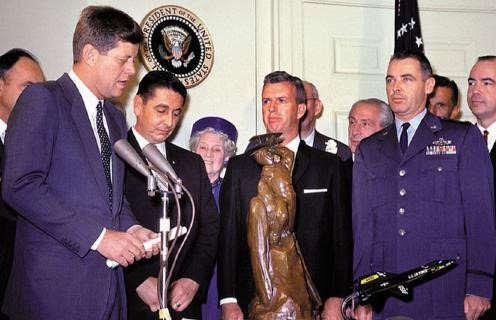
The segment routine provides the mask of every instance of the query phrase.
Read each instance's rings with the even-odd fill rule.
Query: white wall
[[[192,122],[207,115],[218,115],[230,119],[239,129],[238,149],[243,151],[251,135],[264,132],[260,109],[260,95],[263,76],[272,70],[285,70],[317,84],[326,108],[317,125],[320,131],[347,142],[346,119],[348,108],[355,100],[373,96],[385,99],[384,76],[388,58],[393,48],[394,0],[175,0],[168,3],[154,0],[87,0],[0,0],[0,53],[14,47],[24,47],[34,52],[40,60],[48,79],[55,79],[70,68],[72,61],[71,43],[73,30],[81,9],[90,4],[110,5],[129,13],[138,23],[150,11],[167,3],[185,7],[200,17],[208,27],[213,40],[215,52],[214,65],[208,78],[199,85],[189,90],[189,106],[173,142],[186,147]],[[466,103],[466,77],[475,58],[480,54],[496,54],[496,42],[492,30],[496,29],[496,1],[478,0],[419,0],[420,17],[426,52],[438,73],[455,78],[461,90],[464,119],[474,121]],[[135,122],[131,106],[138,79],[147,71],[141,66],[134,82],[120,101],[126,107],[128,122],[131,126]]]
[[[48,0],[44,1],[28,0],[0,0],[0,53],[2,54],[12,48],[17,47],[28,49],[39,59],[47,79],[55,79],[72,66],[72,36],[76,22],[82,8],[86,6],[86,1],[80,0]]]
[[[237,126],[239,133],[238,145],[240,150],[244,150],[248,140],[256,131],[256,93],[257,85],[255,81],[255,2],[222,0],[208,1],[182,0],[184,1],[173,1],[173,5],[184,6],[202,19],[208,28],[213,39],[215,54],[213,67],[208,77],[199,85],[189,90],[189,102],[187,111],[173,140],[176,144],[186,147],[192,124],[198,118],[209,115],[217,115],[229,119]],[[53,80],[70,69],[72,62],[72,34],[80,12],[86,6],[92,4],[110,5],[129,13],[139,24],[147,13],[160,6],[167,4],[162,1],[111,0],[105,1],[23,0],[0,0],[0,52],[4,52],[13,47],[21,47],[29,49],[38,57],[48,79]],[[132,111],[132,98],[137,88],[137,81],[147,72],[141,65],[136,79],[124,96],[119,100],[125,106],[129,126],[136,121]]]

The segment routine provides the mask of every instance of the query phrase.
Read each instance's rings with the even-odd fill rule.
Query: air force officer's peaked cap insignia
[[[213,65],[214,53],[213,42],[204,22],[192,12],[182,7],[171,5],[167,5],[156,8],[145,16],[141,24],[142,31],[145,37],[144,43],[140,46],[140,51],[143,62],[148,70],[166,70],[172,73],[188,88],[198,85],[201,82],[207,77]]]

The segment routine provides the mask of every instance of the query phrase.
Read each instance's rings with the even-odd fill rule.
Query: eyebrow
[[[486,77],[488,78],[483,78],[479,81],[489,81],[493,83],[496,83],[496,80],[492,79],[494,78]],[[468,81],[476,81],[476,79],[471,77],[470,78],[469,76]]]
[[[407,77],[411,77],[415,79],[417,78],[413,75],[409,73],[405,73],[407,74],[401,74],[400,77],[402,78]],[[386,79],[390,78],[394,78],[394,76],[390,75],[386,75]]]

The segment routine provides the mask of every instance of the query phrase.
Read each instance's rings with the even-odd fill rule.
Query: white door
[[[272,68],[286,70],[314,83],[318,89],[326,110],[316,124],[319,131],[347,143],[347,115],[350,107],[356,100],[371,97],[379,98],[386,101],[384,77],[389,58],[394,48],[394,0],[349,0],[345,1],[317,0],[273,0],[272,9],[273,14],[272,21]],[[496,53],[496,38],[492,35],[496,29],[496,1],[419,0],[421,26],[426,54],[430,60],[436,73],[453,78],[460,88],[463,114],[461,119],[474,121],[466,103],[467,77],[471,67],[477,56]],[[258,60],[265,55],[258,50]]]

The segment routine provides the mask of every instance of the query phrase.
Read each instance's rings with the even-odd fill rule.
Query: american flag
[[[411,51],[424,53],[424,48],[420,24],[418,5],[417,0],[395,0],[395,48],[394,52]]]

